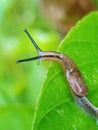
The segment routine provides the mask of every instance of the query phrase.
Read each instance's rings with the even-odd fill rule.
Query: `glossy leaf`
[[[42,89],[36,109],[33,121],[33,130],[62,130],[68,129],[66,130],[88,130],[86,129],[93,130],[91,129],[97,130],[98,128],[96,121],[89,116],[77,106],[72,98],[72,96],[70,92],[70,87],[67,82],[62,67],[57,63],[53,63],[49,68],[46,80]],[[98,13],[96,12],[95,12],[90,14],[84,18],[79,22],[77,24],[68,34],[62,42],[61,47],[60,45],[59,51],[70,56],[75,62],[79,68],[84,78],[89,90],[87,96],[97,107],[98,105],[98,35]]]

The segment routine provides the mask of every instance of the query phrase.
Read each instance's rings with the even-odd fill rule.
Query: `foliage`
[[[96,124],[96,120],[95,120],[90,117],[79,108],[77,106],[74,102],[70,93],[69,86],[66,80],[62,70],[59,64],[55,63],[53,63],[50,67],[48,71],[47,77],[44,84],[40,95],[35,114],[34,115],[33,126],[33,130],[66,130],[64,129],[71,130],[88,130],[86,129],[92,130],[96,130],[98,129],[98,125]],[[59,51],[70,56],[75,62],[79,68],[84,77],[84,78],[89,89],[89,94],[88,92],[87,97],[96,105],[98,105],[98,76],[98,51],[97,53],[98,47],[98,35],[97,37],[98,31],[98,12],[95,12],[90,14],[84,18],[79,22],[77,24],[67,35],[62,42],[61,47],[60,45]]]

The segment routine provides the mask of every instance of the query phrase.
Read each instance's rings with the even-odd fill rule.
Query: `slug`
[[[38,53],[38,56],[36,56],[31,58],[19,60],[18,59],[17,63],[25,62],[29,61],[42,59],[43,60],[47,60],[56,61],[60,62],[63,68],[64,68],[64,72],[66,76],[68,82],[71,88],[72,94],[73,97],[76,102],[80,107],[81,108],[88,114],[92,116],[93,118],[98,119],[98,108],[97,108],[85,97],[88,91],[87,87],[81,74],[78,68],[71,58],[68,56],[58,52],[50,51],[42,51],[33,39],[27,30],[25,29],[24,31],[27,35],[29,37]]]

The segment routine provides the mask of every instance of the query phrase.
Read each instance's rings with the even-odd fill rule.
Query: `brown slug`
[[[79,106],[87,113],[96,119],[98,119],[98,108],[97,108],[93,105],[92,104],[85,96],[86,95],[88,91],[87,87],[79,70],[78,69],[78,68],[71,58],[66,55],[65,55],[61,53],[50,51],[49,52],[43,51],[41,50],[31,36],[27,30],[25,28],[25,32],[28,36],[32,42],[37,51],[39,55],[38,56],[26,59],[18,60],[17,63],[19,63],[29,61],[41,59],[44,60],[49,60],[56,61],[60,62],[64,69],[64,74],[65,72],[66,77],[71,88],[72,94],[74,98],[74,99]]]

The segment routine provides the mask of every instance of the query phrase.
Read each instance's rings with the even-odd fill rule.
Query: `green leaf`
[[[67,82],[62,68],[60,64],[58,63],[53,63],[50,67],[48,71],[47,77],[43,86],[36,109],[33,121],[33,130],[84,130],[88,130],[86,129],[93,130],[97,130],[98,126],[96,122],[93,118],[89,116],[77,106],[72,98],[71,92],[70,91],[70,87]],[[98,12],[94,12],[85,17],[79,22],[77,24],[68,34],[64,39],[59,49],[59,51],[70,56],[75,62],[80,70],[88,87],[89,91],[87,95],[88,98],[97,106],[98,106]]]

